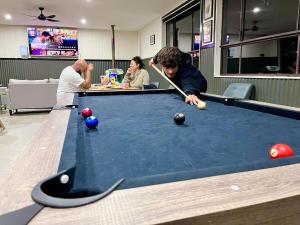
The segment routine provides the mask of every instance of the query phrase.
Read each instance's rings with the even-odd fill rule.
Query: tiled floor
[[[49,113],[50,112],[25,112],[11,116],[10,117],[7,111],[0,112],[0,118],[4,125],[5,125],[6,129],[0,133],[0,177],[6,173],[10,167],[10,166],[19,155],[26,150],[26,147],[31,143],[32,139],[36,134],[39,130],[42,124],[46,119]]]

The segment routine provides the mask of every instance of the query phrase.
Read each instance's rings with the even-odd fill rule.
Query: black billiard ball
[[[185,119],[185,115],[182,113],[176,113],[174,116],[174,120],[176,124],[180,125],[184,123]]]

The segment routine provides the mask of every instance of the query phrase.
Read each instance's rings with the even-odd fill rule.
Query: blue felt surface
[[[200,110],[195,107],[185,104],[180,97],[174,94],[146,94],[138,95],[92,96],[79,98],[79,112],[82,108],[90,107],[100,122],[97,129],[90,130],[85,126],[83,118],[74,109],[69,122],[69,126],[60,165],[60,170],[68,168],[76,160],[76,176],[74,188],[79,190],[86,189],[93,191],[104,191],[121,177],[127,179],[119,188],[125,188],[215,175],[276,166],[299,162],[299,157],[276,160],[269,160],[269,148],[276,143],[287,143],[293,147],[297,155],[299,155],[300,145],[299,135],[300,121],[232,106],[228,106],[218,103],[207,101],[207,110]],[[176,112],[183,112],[186,118],[185,124],[181,126],[176,125],[172,118]]]

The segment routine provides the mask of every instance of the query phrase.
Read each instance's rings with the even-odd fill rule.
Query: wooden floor
[[[95,203],[82,207],[67,209],[44,208],[33,220],[30,224],[68,224],[72,225],[103,224],[126,224],[130,225],[137,224],[169,224],[246,225],[250,224],[273,225],[299,225],[300,217],[300,164],[274,168],[184,181],[116,191],[107,197]],[[56,173],[68,121],[69,110],[55,110],[50,113],[47,121],[43,125],[32,144],[19,158],[6,176],[1,178],[0,185],[1,189],[0,196],[0,214],[6,213],[24,207],[33,203],[30,197],[31,190],[36,183],[48,176]],[[70,105],[70,95],[65,102]]]

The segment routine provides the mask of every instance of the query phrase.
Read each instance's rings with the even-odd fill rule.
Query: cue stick
[[[165,79],[178,91],[186,98],[188,98],[187,94],[185,93],[174,83],[161,71],[155,66],[157,65],[152,64],[152,68],[153,68]]]
[[[165,79],[178,91],[179,91],[184,97],[189,99],[186,93],[185,93],[173,82],[161,71],[157,68],[155,64],[151,64],[152,68],[153,68]],[[199,99],[199,100],[198,104],[192,104],[195,105],[197,108],[202,109],[206,107],[206,103]],[[204,107],[199,107],[199,103],[204,104]]]

